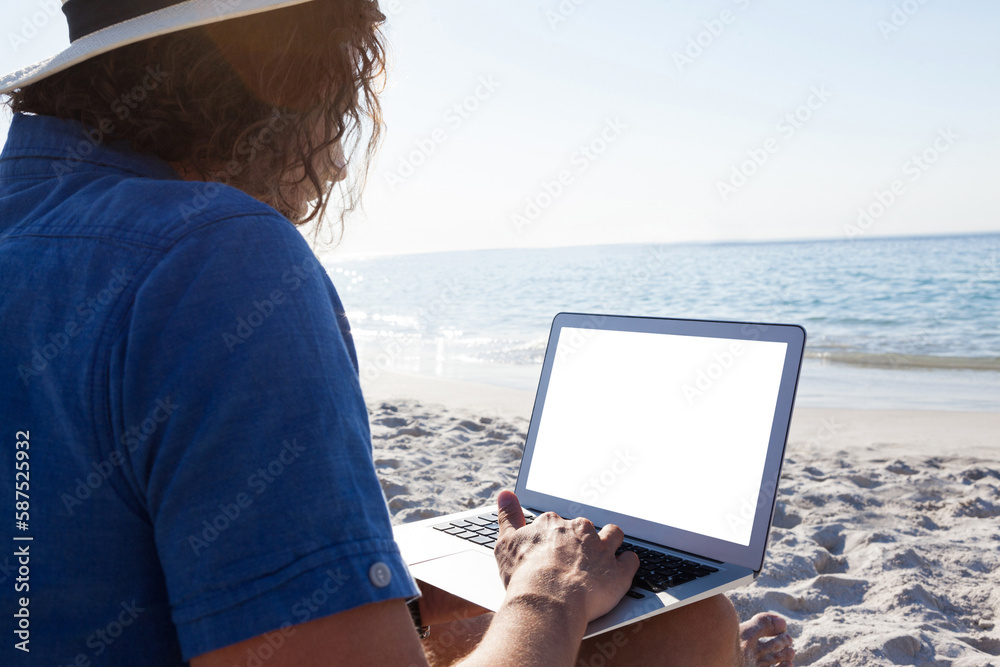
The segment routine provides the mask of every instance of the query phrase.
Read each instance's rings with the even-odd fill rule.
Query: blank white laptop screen
[[[530,490],[628,515],[745,546],[749,544],[787,347],[785,342],[715,338],[566,327],[562,329],[537,431],[534,452],[525,486]]]

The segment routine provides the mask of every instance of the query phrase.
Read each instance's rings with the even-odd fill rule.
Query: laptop
[[[515,489],[528,519],[550,510],[565,518],[586,517],[598,527],[614,522],[626,534],[624,548],[636,551],[642,563],[629,591],[612,611],[588,624],[586,638],[751,583],[762,569],[805,343],[805,329],[796,325],[566,313],[559,313],[553,320]],[[498,610],[505,595],[492,550],[498,530],[495,505],[395,526],[395,538],[413,577],[489,609]]]

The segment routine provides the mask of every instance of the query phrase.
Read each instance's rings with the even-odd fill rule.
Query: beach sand
[[[770,609],[787,617],[798,651],[796,665],[913,665],[1000,666],[1000,429],[1000,413],[856,410],[802,408],[795,411],[767,558],[759,580],[729,594],[742,618]],[[372,424],[375,464],[395,523],[406,522],[493,502],[500,489],[513,488],[534,394],[469,383],[387,373],[364,384]]]

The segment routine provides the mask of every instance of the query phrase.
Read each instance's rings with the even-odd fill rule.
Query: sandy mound
[[[742,618],[767,609],[787,616],[798,653],[796,665],[913,665],[1000,666],[1000,629],[995,625],[1000,611],[1000,455],[971,457],[926,455],[923,444],[906,455],[907,441],[842,449],[835,438],[804,438],[811,426],[791,436],[766,566],[756,584],[730,594]],[[370,404],[375,464],[395,524],[478,506],[515,483],[527,422],[523,417],[480,417],[481,411],[393,399]],[[879,412],[851,417],[845,439],[857,442],[856,432],[878,432]],[[910,434],[912,443],[927,437],[926,429]]]
[[[1000,461],[916,456],[854,463],[847,452],[795,451],[794,446],[786,464],[766,565],[756,584],[730,595],[742,617],[770,609],[790,618],[800,665],[1000,665],[1000,637],[995,618],[1000,608]]]
[[[402,523],[476,507],[489,502],[504,488],[514,488],[528,420],[517,418],[505,420],[446,411],[443,407],[406,400],[398,400],[391,403],[380,403],[369,408],[374,450],[374,462],[394,523]]]

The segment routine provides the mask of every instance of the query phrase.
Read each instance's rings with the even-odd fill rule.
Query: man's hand
[[[639,564],[638,556],[629,550],[616,557],[615,552],[625,537],[620,528],[611,524],[604,526],[599,534],[590,520],[579,518],[567,521],[552,512],[543,513],[527,526],[518,500],[512,492],[505,490],[498,495],[499,536],[494,550],[501,576],[509,592],[543,594],[578,605],[588,622],[610,611],[627,592]]]

